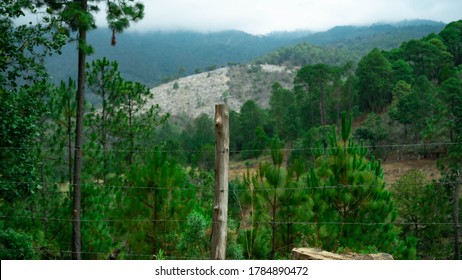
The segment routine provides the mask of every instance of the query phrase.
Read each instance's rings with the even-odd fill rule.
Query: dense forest
[[[335,252],[390,253],[396,259],[460,259],[460,230],[462,167],[462,20],[445,25],[440,32],[404,42],[397,48],[386,50],[375,48],[355,61],[340,64],[304,63],[289,88],[278,83],[272,84],[269,108],[261,108],[253,99],[244,103],[238,112],[230,111],[230,157],[233,162],[244,162],[248,170],[229,182],[229,211],[226,255],[228,259],[289,259],[293,247],[315,247]],[[94,27],[91,21],[92,6],[52,5],[53,1],[47,2],[49,15],[43,24],[15,26],[13,19],[22,15],[25,8],[36,8],[33,1],[6,1],[0,4],[1,53],[0,60],[0,259],[209,259],[213,196],[214,122],[208,115],[202,115],[193,120],[161,113],[159,106],[145,106],[152,92],[144,85],[122,74],[117,61],[102,57],[83,63],[93,50],[83,35]],[[71,31],[79,31],[77,79],[68,79],[55,84],[43,64],[47,56],[59,52],[68,41]],[[418,169],[404,173],[393,185],[385,181],[382,162],[404,159],[433,159],[441,174],[432,179]],[[107,10],[109,25],[116,35],[141,17],[143,6],[114,6]],[[84,101],[83,83],[87,92],[99,97],[101,104],[97,107]],[[87,14],[76,23],[75,14]]]

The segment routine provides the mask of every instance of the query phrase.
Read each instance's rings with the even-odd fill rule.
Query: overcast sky
[[[232,29],[240,30],[254,34],[264,34],[274,31],[305,29],[316,31],[322,31],[338,25],[365,25],[380,22],[390,22],[408,19],[429,19],[447,23],[455,20],[462,19],[462,0],[141,0],[145,6],[145,18],[132,26],[130,30],[142,31],[153,30],[173,30],[216,31]],[[104,14],[98,15],[98,26],[104,25]]]
[[[299,30],[322,31],[338,25],[366,25],[375,23],[394,22],[407,19],[428,19],[447,23],[456,20],[462,19],[462,0],[137,0],[145,4],[145,15],[144,19],[130,27],[129,31],[144,32],[154,30],[163,30],[167,31],[184,30],[206,32],[228,30],[239,30],[254,34],[266,34],[273,31],[290,31]],[[98,27],[105,26],[105,15],[103,9],[96,17]],[[25,18],[19,19],[18,23],[25,23],[36,17],[29,14]]]

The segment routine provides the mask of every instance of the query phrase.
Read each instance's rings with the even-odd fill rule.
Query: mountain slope
[[[159,104],[162,111],[174,115],[184,115],[194,118],[204,113],[212,117],[215,103],[224,103],[228,105],[231,110],[239,111],[241,106],[249,99],[254,99],[261,107],[268,107],[273,83],[278,82],[287,87],[291,86],[296,70],[274,65],[247,65],[245,66],[236,66],[220,68],[212,71],[193,75],[181,78],[177,80],[166,83],[152,89],[153,98],[148,101],[148,105]]]
[[[301,39],[304,42],[310,43],[315,45],[333,47],[354,52],[360,56],[367,54],[371,49],[376,48],[387,50],[398,47],[403,42],[412,39],[419,39],[431,33],[439,33],[446,25],[440,22],[422,21],[404,21],[393,24],[375,24],[368,26],[341,26],[335,27],[325,32],[321,32],[309,35]]]
[[[227,31],[214,33],[178,32],[167,33],[163,32],[140,33],[125,33],[117,35],[117,44],[114,48],[110,44],[111,34],[109,30],[100,29],[89,33],[88,38],[89,43],[94,47],[95,53],[89,57],[89,61],[104,57],[118,61],[121,72],[126,79],[141,82],[148,86],[157,85],[166,79],[172,79],[225,65],[229,63],[246,63],[255,58],[280,47],[291,43],[293,39],[259,36],[254,36],[240,31]],[[77,56],[75,50],[75,44],[69,44],[63,49],[62,54],[51,57],[47,60],[47,67],[57,82],[70,76],[76,77]]]
[[[258,63],[262,63],[292,65],[296,65],[300,66],[308,64],[324,63],[331,65],[341,65],[349,61],[356,62],[363,56],[369,52],[374,48],[378,48],[384,50],[388,50],[399,47],[402,42],[412,39],[419,39],[431,33],[438,33],[446,26],[442,23],[420,20],[422,21],[405,21],[394,24],[376,24],[369,26],[341,26],[335,27],[325,32],[320,32],[298,39],[299,43],[286,47],[282,47],[255,60]]]

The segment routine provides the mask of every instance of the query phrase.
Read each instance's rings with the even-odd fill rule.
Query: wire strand
[[[432,146],[442,146],[461,145],[462,142],[433,142],[429,143],[416,143],[394,144],[370,145],[362,145],[361,147],[370,149],[371,148],[377,149],[378,148],[404,148],[409,147]],[[151,153],[155,151],[162,153],[214,153],[215,150],[210,151],[208,150],[187,150],[179,149],[163,150],[159,149],[155,150],[137,149],[110,149],[106,152],[121,152],[144,153]],[[67,151],[69,149],[66,147],[61,148],[45,147],[30,147],[0,147],[0,150],[63,150]],[[284,148],[280,150],[287,152],[294,151],[302,151],[325,150],[337,149],[339,148],[325,147],[302,147],[298,148]],[[271,149],[242,149],[240,150],[229,150],[229,153],[256,152],[263,152]],[[102,148],[82,148],[81,151],[102,151]],[[352,147],[346,147],[346,149],[352,149]],[[71,150],[75,151],[77,149],[73,148]]]
[[[252,225],[267,224],[273,224],[286,225],[290,224],[303,225],[356,225],[367,226],[390,225],[454,225],[454,222],[421,222],[417,223],[411,222],[348,222],[326,221],[309,222],[307,221],[261,221],[259,222],[253,222],[247,223]],[[80,219],[80,222],[105,223],[110,222],[119,222],[142,223],[151,222],[160,223],[164,222],[179,223],[185,223],[189,221],[185,220],[175,220],[153,219]],[[27,219],[34,220],[65,221],[72,222],[73,219],[54,218],[44,217],[13,216],[0,216],[0,219],[10,219],[23,220]],[[218,223],[223,223],[221,222],[215,222]]]

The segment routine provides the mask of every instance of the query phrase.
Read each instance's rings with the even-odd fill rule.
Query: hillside
[[[208,72],[193,75],[181,78],[161,85],[152,89],[153,97],[147,104],[159,104],[163,112],[167,112],[173,115],[177,115],[182,114],[191,117],[196,117],[203,113],[212,117],[215,103],[226,103],[231,110],[238,111],[244,102],[252,98],[262,107],[267,108],[271,92],[271,87],[274,82],[278,82],[285,86],[290,86],[295,75],[296,71],[285,67],[273,65],[250,65],[246,66],[240,66],[224,67]]]
[[[360,56],[354,52],[340,49],[333,47],[322,47],[306,43],[299,43],[299,44],[283,47],[273,52],[267,54],[255,60],[255,63],[264,64],[270,64],[294,66],[299,66],[316,64],[320,63],[339,66],[351,61],[352,62],[356,62],[359,60]]]
[[[337,27],[325,32],[313,34],[303,38],[324,45],[318,46],[307,43],[302,43],[281,48],[265,55],[255,60],[256,65],[239,65],[223,67],[219,69],[189,76],[168,82],[152,89],[154,97],[148,104],[158,103],[163,110],[173,115],[183,114],[190,117],[196,117],[202,113],[213,115],[213,104],[224,102],[234,111],[238,111],[244,102],[250,99],[254,100],[263,108],[268,108],[268,104],[271,93],[271,87],[276,81],[284,87],[290,89],[298,66],[321,63],[331,65],[342,65],[348,62],[357,62],[361,57],[360,53],[367,51],[375,47],[381,47],[386,49],[401,43],[402,38],[408,38],[421,37],[428,34],[424,31],[440,30],[440,24],[436,23],[415,26],[402,24],[402,26],[384,25],[375,25],[368,27],[357,27],[351,26]],[[350,44],[351,50],[344,49],[336,44]],[[283,37],[276,33],[274,36]]]
[[[349,61],[356,62],[363,56],[374,48],[378,48],[382,50],[388,50],[399,47],[402,42],[412,39],[419,39],[431,33],[437,33],[441,31],[445,25],[439,22],[427,21],[422,20],[420,21],[404,21],[394,24],[376,24],[369,26],[337,26],[325,32],[319,32],[297,39],[298,43],[290,46],[282,47],[257,59],[257,63],[281,64],[302,66],[307,64],[322,63],[333,65],[340,65]]]
[[[89,57],[89,62],[106,56],[110,60],[117,60],[121,71],[124,77],[129,80],[138,81],[150,87],[157,85],[166,80],[170,80],[180,77],[206,71],[233,63],[246,63],[255,58],[277,49],[282,46],[294,43],[291,37],[280,37],[256,36],[238,31],[228,31],[209,33],[201,33],[184,31],[139,33],[128,32],[117,35],[117,44],[114,48],[110,45],[111,31],[106,29],[99,29],[89,33],[89,43],[94,47],[95,53]],[[77,56],[74,51],[76,46],[72,43],[65,46],[62,51],[62,55],[56,55],[47,59],[47,68],[55,81],[66,80],[69,75],[76,77]]]
[[[321,46],[327,46],[354,52],[361,56],[365,55],[368,51],[374,48],[378,48],[384,50],[388,50],[399,47],[402,42],[412,39],[419,39],[431,33],[438,33],[445,27],[444,23],[425,20],[413,20],[409,21],[403,21],[393,24],[375,24],[368,26],[337,26],[325,32],[321,32],[309,35],[300,39],[304,42]]]

